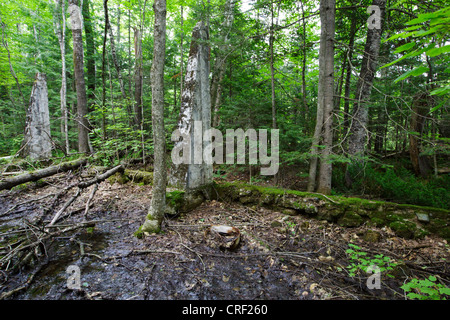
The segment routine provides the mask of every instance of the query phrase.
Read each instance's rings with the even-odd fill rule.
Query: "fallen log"
[[[81,166],[86,165],[87,161],[86,157],[75,161],[67,162],[63,163],[32,172],[25,173],[17,176],[0,181],[0,190],[8,189],[8,190],[18,185],[29,182],[37,181],[40,179],[51,176],[57,173],[64,172],[71,170],[76,169]]]

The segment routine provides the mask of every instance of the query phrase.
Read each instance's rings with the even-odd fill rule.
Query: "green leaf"
[[[396,83],[407,78],[411,76],[418,76],[423,74],[424,72],[428,71],[428,68],[423,66],[420,66],[416,68],[405,73],[404,73],[396,79],[395,78],[394,83]]]
[[[426,50],[426,54],[430,57],[434,57],[443,53],[445,53],[450,52],[450,45],[446,45],[446,46],[431,49],[427,51]]]
[[[409,42],[411,43],[407,43],[397,48],[394,52],[395,53],[403,52],[404,51],[408,50],[415,46],[415,43],[413,42]]]

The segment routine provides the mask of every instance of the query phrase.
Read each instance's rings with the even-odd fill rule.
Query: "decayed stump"
[[[210,71],[209,48],[207,44],[208,36],[208,30],[203,22],[198,22],[193,30],[192,39],[184,83],[180,113],[177,129],[171,137],[175,143],[172,155],[172,163],[168,181],[170,185],[183,191],[185,207],[194,208],[201,204],[204,198],[209,198],[211,193],[213,181],[213,168],[211,159],[205,159],[203,151],[210,145],[209,140],[205,139],[205,133],[211,129],[211,102],[209,76]],[[174,209],[166,202],[166,211],[170,212]]]
[[[206,130],[210,129],[211,125],[211,106],[209,76],[210,67],[209,54],[209,47],[205,43],[208,38],[208,32],[206,27],[202,22],[198,22],[193,30],[192,39],[185,77],[185,84],[183,89],[180,116],[178,123],[178,132],[182,138],[175,142],[174,149],[183,151],[183,163],[178,163],[172,156],[173,162],[168,183],[185,191],[189,191],[212,184],[212,165],[205,162],[203,158],[203,151],[208,143],[202,139]],[[184,152],[190,153],[185,155]]]
[[[25,133],[21,155],[33,159],[43,159],[51,157],[52,144],[51,141],[50,124],[48,102],[48,92],[46,79],[46,75],[42,73],[37,73],[35,81],[32,89],[29,107],[27,111]]]

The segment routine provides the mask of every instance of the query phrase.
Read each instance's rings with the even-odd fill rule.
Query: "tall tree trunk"
[[[321,7],[321,18],[322,16],[322,10],[325,10],[322,24],[325,28],[323,58],[324,65],[323,94],[321,105],[320,107],[324,109],[323,126],[324,130],[323,135],[323,147],[320,160],[319,181],[317,191],[320,193],[327,194],[331,193],[332,171],[332,166],[330,157],[332,153],[333,131],[332,133],[333,117],[334,78],[334,47],[335,25],[335,0],[324,0],[324,3]],[[321,39],[321,49],[322,47],[322,37]]]
[[[117,73],[120,88],[123,99],[126,99],[127,97],[124,87],[120,66],[117,58],[115,42],[113,31],[110,23],[107,4],[108,0],[104,0],[103,5],[104,3],[105,19],[105,24],[109,33],[110,43],[111,47],[111,51],[113,62],[114,65]]]
[[[307,93],[306,86],[306,57],[307,53],[306,38],[306,24],[305,13],[303,5],[303,1],[300,1],[302,12],[302,37],[303,42],[302,71],[302,102],[304,110],[305,124],[309,123],[308,122],[308,117],[309,109],[308,104],[306,98]],[[309,130],[306,131],[309,132]]]
[[[65,153],[68,154],[70,148],[69,144],[68,131],[68,120],[67,97],[67,87],[66,66],[65,51],[66,53],[65,44],[65,37],[66,23],[65,12],[66,14],[65,5],[65,0],[56,0],[56,9],[57,11],[55,15],[56,32],[60,46],[62,66],[61,71],[61,86],[60,95],[61,117],[61,134],[64,138],[65,143]],[[62,17],[62,25],[61,27],[60,16]]]
[[[84,26],[86,38],[86,59],[87,75],[88,103],[89,112],[92,112],[94,103],[95,95],[95,90],[96,86],[95,83],[96,79],[95,64],[95,49],[94,34],[92,20],[90,13],[90,0],[83,0],[83,5],[82,9],[84,21]]]
[[[82,32],[82,16],[80,7],[78,5],[78,0],[69,0],[69,10],[71,21],[73,40],[73,50],[74,72],[76,85],[77,101],[77,115],[76,120],[78,123],[78,148],[80,153],[90,153],[89,140],[89,124],[86,116],[88,111],[87,106],[86,88],[84,76],[84,60]]]
[[[274,50],[273,45],[274,47],[274,15],[273,0],[271,3],[271,19],[270,36],[269,40],[270,60],[271,82],[271,94],[272,116],[272,128],[275,129],[277,128],[276,113],[275,86],[274,71]]]
[[[350,37],[348,49],[346,58],[347,64],[345,83],[344,94],[344,112],[343,131],[345,135],[348,130],[349,109],[350,87],[352,67],[351,60],[352,62],[353,53],[354,49],[353,49],[356,32],[356,15],[353,15],[351,24],[350,33]]]
[[[213,114],[213,119],[212,126],[215,127],[219,124],[219,119],[218,112],[220,107],[222,94],[223,89],[221,83],[224,77],[226,68],[226,62],[228,54],[226,51],[227,46],[228,46],[230,30],[234,19],[234,1],[230,0],[227,0],[224,13],[225,17],[222,34],[221,44],[218,49],[218,54],[217,54],[214,66],[212,83],[211,84],[211,98]]]
[[[360,166],[362,157],[364,156],[368,142],[368,107],[367,102],[370,98],[374,78],[376,70],[381,41],[386,0],[373,0],[372,5],[379,7],[381,15],[380,28],[373,28],[368,30],[360,74],[358,79],[355,97],[357,100],[354,104],[352,112],[352,116],[349,139],[348,152],[356,161],[358,166]],[[345,174],[346,186],[350,187],[352,183],[352,178],[347,167]]]
[[[409,145],[411,163],[412,163],[414,171],[417,176],[426,177],[430,174],[432,170],[429,157],[421,154],[420,140],[423,135],[424,127],[427,115],[430,109],[430,105],[431,101],[430,97],[428,93],[420,93],[414,97],[413,105],[410,123],[410,130],[414,134],[409,134],[409,138],[410,146]]]
[[[106,2],[109,0],[104,0],[104,6],[105,22],[103,38],[102,55],[102,123],[103,139],[106,139],[106,45],[108,34],[107,36],[108,24],[108,11],[107,13],[108,8]]]
[[[381,43],[382,27],[384,14],[385,10],[386,0],[373,0],[372,5],[380,7],[381,13],[381,28],[377,29],[378,28],[368,29],[367,36],[364,52],[359,79],[358,79],[355,97],[357,100],[353,106],[352,119],[350,130],[349,144],[348,151],[350,155],[358,157],[364,156],[365,148],[367,141],[368,109],[367,102],[370,98],[374,76],[376,71],[379,52]]]
[[[134,98],[135,96],[134,113],[134,121],[136,128],[140,129],[142,122],[142,87],[143,83],[142,52],[142,37],[140,28],[134,28],[134,37],[135,59],[135,68],[134,77],[135,91]]]
[[[159,232],[164,215],[166,186],[167,174],[165,162],[165,149],[164,108],[164,68],[166,45],[166,0],[155,0],[153,7],[155,12],[154,33],[154,45],[153,60],[151,72],[152,92],[152,123],[154,147],[154,177],[151,203],[147,217],[141,229],[142,232]]]
[[[180,105],[181,103],[183,88],[183,60],[183,37],[184,33],[183,26],[184,22],[183,11],[183,6],[181,4],[181,26],[180,45]]]
[[[318,104],[317,108],[316,125],[311,148],[311,158],[308,185],[308,191],[313,192],[315,188],[317,176],[317,166],[320,157],[320,167],[318,179],[319,184],[317,190],[319,193],[329,194],[331,190],[331,174],[332,166],[330,162],[331,149],[333,136],[332,135],[334,80],[334,44],[335,22],[335,0],[321,0],[320,5],[321,33],[320,41],[319,62]],[[322,144],[323,148],[320,153],[317,145]]]

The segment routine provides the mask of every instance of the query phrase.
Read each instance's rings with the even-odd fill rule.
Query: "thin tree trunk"
[[[356,15],[353,15],[351,24],[349,45],[346,58],[347,64],[344,93],[344,112],[343,131],[345,135],[348,130],[349,125],[348,121],[349,117],[349,109],[350,87],[352,67],[351,63],[353,55],[353,51],[354,41],[356,33]]]
[[[181,27],[180,46],[180,89],[180,104],[182,96],[181,94],[183,91],[183,34],[184,36],[183,27],[184,22],[183,11],[183,6],[181,6]]]
[[[7,52],[9,64],[10,72],[13,77],[15,80],[18,91],[23,103],[25,110],[28,108],[27,103],[21,90],[21,88],[17,77],[15,73],[12,65],[10,52],[9,49],[7,40],[5,38],[5,25],[4,23],[0,21],[0,23],[2,27],[2,41],[3,45]]]
[[[159,232],[164,215],[165,205],[165,199],[167,176],[167,172],[165,162],[165,149],[164,108],[164,67],[166,47],[166,0],[155,0],[153,7],[155,12],[154,33],[154,43],[153,62],[151,71],[152,93],[152,123],[154,147],[154,175],[152,197],[148,215],[146,220],[141,228],[141,232]]]
[[[430,174],[431,170],[431,166],[429,157],[421,154],[420,140],[423,135],[424,131],[424,127],[427,115],[430,109],[430,96],[426,93],[420,93],[414,97],[412,112],[410,123],[410,131],[415,133],[413,134],[409,134],[409,140],[410,144],[409,148],[410,152],[410,158],[415,174],[424,178]]]
[[[302,26],[303,31],[302,35],[303,45],[302,69],[302,101],[304,109],[305,124],[307,124],[308,123],[309,109],[306,97],[307,94],[306,89],[306,57],[307,53],[306,38],[306,25],[305,12],[303,6],[303,1],[301,1],[302,15]]]
[[[269,40],[270,58],[271,81],[271,88],[272,120],[272,128],[275,129],[277,128],[276,113],[275,89],[274,70],[274,50],[273,46],[274,42],[274,25],[273,21],[274,17],[273,6],[273,0],[271,3],[271,19],[270,36]]]
[[[102,122],[103,140],[107,139],[106,138],[106,49],[108,22],[108,16],[107,12],[108,8],[106,2],[109,0],[104,0],[104,6],[105,22],[103,39],[102,56]]]
[[[116,51],[115,41],[113,31],[110,24],[107,4],[108,0],[104,0],[105,22],[106,28],[109,32],[110,43],[111,47],[112,60],[116,70],[119,82],[121,92],[123,99],[127,99],[127,96],[125,91],[121,72],[119,63],[118,62]]]
[[[134,28],[134,37],[135,59],[135,71],[134,76],[135,92],[134,117],[134,121],[136,128],[140,128],[142,123],[142,87],[143,83],[142,52],[142,36],[140,28]]]
[[[66,18],[65,17],[65,0],[56,0],[57,12],[55,18],[56,27],[56,31],[60,46],[62,66],[61,71],[61,88],[60,92],[61,120],[61,134],[64,138],[65,144],[65,151],[68,155],[70,146],[69,147],[68,128],[68,123],[67,96],[67,79],[66,75],[65,42]],[[62,18],[62,27],[60,21],[60,14]]]
[[[73,40],[73,50],[74,72],[76,85],[77,101],[77,117],[76,119],[78,123],[78,148],[80,153],[89,153],[90,151],[88,130],[89,126],[86,116],[88,111],[87,106],[86,88],[84,76],[84,55],[83,50],[82,27],[82,16],[80,7],[78,5],[78,0],[69,0],[69,9],[71,21]]]
[[[376,71],[378,58],[381,42],[382,27],[379,29],[369,29],[367,32],[367,37],[361,68],[360,75],[358,80],[355,98],[357,99],[353,107],[352,117],[353,117],[350,129],[349,149],[348,150],[350,155],[362,157],[364,155],[365,147],[367,140],[368,110],[366,103],[370,98],[374,76]],[[381,19],[383,20],[386,2],[386,0],[373,0],[372,5],[378,6],[381,11]]]
[[[221,103],[222,94],[223,88],[221,83],[225,75],[226,67],[226,62],[228,54],[225,50],[228,45],[229,39],[229,35],[230,31],[234,18],[234,1],[230,0],[227,0],[225,7],[225,13],[224,11],[225,18],[223,26],[222,44],[218,47],[218,52],[214,66],[213,77],[211,87],[211,98],[213,114],[213,119],[212,126],[215,127],[219,124],[219,117],[218,113]]]
[[[90,112],[92,112],[94,103],[95,95],[95,80],[96,76],[95,67],[95,47],[93,26],[89,8],[90,4],[90,0],[83,0],[83,7],[82,7],[84,22],[84,26],[86,38],[86,56],[87,78],[87,82],[88,96],[87,96],[89,103],[88,107]]]

